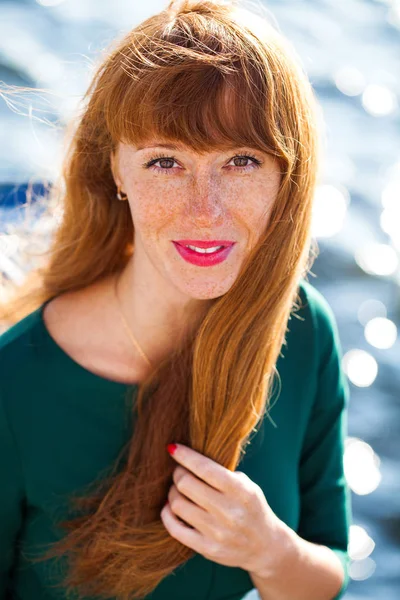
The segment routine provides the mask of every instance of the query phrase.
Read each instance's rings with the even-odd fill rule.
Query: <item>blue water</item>
[[[399,256],[399,249],[381,225],[382,192],[390,182],[400,183],[400,4],[394,0],[324,0],[316,1],[276,0],[265,3],[281,30],[290,40],[300,55],[321,105],[326,128],[324,183],[339,189],[349,198],[343,225],[334,236],[318,239],[320,254],[311,271],[317,276],[309,279],[326,297],[336,315],[344,354],[354,349],[365,350],[377,360],[378,374],[372,384],[361,388],[350,381],[349,436],[368,443],[379,458],[380,483],[369,493],[352,493],[354,525],[364,528],[375,544],[373,551],[363,559],[355,560],[346,599],[397,600],[400,596],[400,347],[399,337],[391,348],[379,349],[367,342],[358,314],[361,304],[371,298],[385,304],[387,317],[400,327],[400,269],[388,275],[371,275],[361,268],[356,258],[358,249],[370,243],[388,244]],[[0,80],[7,84],[34,86],[50,90],[52,94],[39,93],[14,97],[12,107],[0,98],[0,230],[11,233],[21,214],[12,208],[13,200],[9,195],[6,208],[4,192],[1,209],[1,192],[5,185],[54,177],[60,156],[61,127],[68,119],[90,79],[91,68],[98,58],[98,52],[115,37],[165,6],[166,2],[153,1],[138,3],[126,0],[112,2],[96,0],[55,2],[50,7],[28,0],[24,2],[0,2],[0,36],[2,47],[0,62]],[[0,249],[0,271],[18,281],[27,267],[18,251],[12,252],[4,237]],[[41,241],[46,240],[46,226],[41,229]]]

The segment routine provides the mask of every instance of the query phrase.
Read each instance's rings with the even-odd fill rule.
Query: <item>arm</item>
[[[10,574],[14,561],[14,555],[17,536],[23,522],[23,482],[21,466],[17,453],[12,432],[9,425],[5,407],[0,391],[0,479],[1,483],[0,502],[0,600],[6,600],[11,592]]]
[[[262,577],[250,574],[263,600],[337,600],[344,595],[349,579],[348,567],[349,557],[347,552],[349,528],[352,516],[350,491],[345,479],[343,465],[344,440],[347,434],[347,410],[349,398],[349,386],[341,367],[342,352],[335,317],[326,300],[316,291],[317,297],[310,302],[316,337],[318,361],[317,385],[314,403],[303,443],[299,466],[299,481],[301,497],[301,508],[299,525],[297,533],[283,525],[281,559],[273,577]]]

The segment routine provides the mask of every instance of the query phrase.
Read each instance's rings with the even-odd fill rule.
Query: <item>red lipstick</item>
[[[203,267],[216,265],[224,261],[233,249],[235,242],[225,242],[224,244],[216,242],[205,242],[195,241],[197,243],[189,244],[201,248],[211,248],[215,246],[223,246],[219,249],[208,253],[197,251],[184,245],[182,239],[179,242],[173,241],[175,247],[183,259],[192,264]],[[189,240],[189,242],[195,242],[193,240]]]

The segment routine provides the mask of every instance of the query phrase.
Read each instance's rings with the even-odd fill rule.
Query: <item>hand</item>
[[[168,496],[169,502],[161,511],[162,522],[172,537],[207,558],[222,565],[241,568],[252,573],[274,573],[286,540],[284,533],[286,526],[272,511],[260,487],[244,473],[239,471],[233,472],[212,460],[182,444],[178,444],[173,457],[180,465],[173,472],[174,485],[170,488]],[[183,519],[185,523],[180,522],[177,517]]]

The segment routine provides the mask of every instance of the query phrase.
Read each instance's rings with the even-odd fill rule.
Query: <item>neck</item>
[[[154,269],[143,268],[144,261],[139,259],[134,253],[131,259],[118,276],[118,291],[119,305],[133,335],[152,364],[155,365],[177,347],[185,335],[194,327],[206,308],[210,305],[210,301],[189,298],[170,286]],[[126,335],[126,345],[131,348],[128,352],[138,352],[133,349],[131,340]]]

